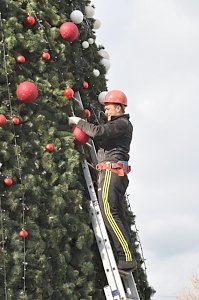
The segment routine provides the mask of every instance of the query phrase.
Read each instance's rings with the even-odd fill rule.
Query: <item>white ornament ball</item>
[[[100,56],[106,59],[110,59],[110,57],[107,51],[106,51],[102,49],[101,48],[98,52]]]
[[[76,24],[80,24],[83,20],[83,14],[82,12],[78,10],[74,10],[70,15],[70,17],[71,21],[75,23]]]
[[[98,69],[94,69],[93,72],[94,76],[97,77],[100,75],[100,71]]]
[[[82,42],[82,46],[85,50],[86,49],[89,47],[89,43],[87,41],[83,41],[85,42]]]
[[[105,97],[108,92],[106,91],[101,92],[98,96],[98,100],[102,105],[104,102]]]
[[[100,62],[103,66],[104,64],[104,66],[107,72],[110,68],[110,61],[107,59],[103,58],[103,60],[102,58]]]
[[[93,17],[95,13],[95,9],[91,6],[86,6],[85,9],[85,11],[87,18],[92,18]]]
[[[94,39],[93,38],[89,38],[88,41],[89,44],[93,44],[94,43]]]
[[[93,27],[95,30],[99,29],[101,26],[101,21],[98,19],[97,18],[94,22]]]

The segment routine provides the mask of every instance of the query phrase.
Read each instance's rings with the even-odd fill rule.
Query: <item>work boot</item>
[[[128,272],[132,272],[136,270],[137,268],[137,264],[135,260],[131,261],[129,261],[119,260],[118,263],[118,269],[121,270]]]

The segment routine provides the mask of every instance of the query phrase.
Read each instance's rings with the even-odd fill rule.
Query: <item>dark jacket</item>
[[[87,122],[81,119],[76,126],[81,129],[88,135],[96,140],[99,145],[98,154],[98,162],[107,161],[111,161],[115,162],[123,160],[124,161],[128,161],[129,159],[130,144],[132,139],[133,127],[129,119],[129,114],[123,114],[125,115],[111,117],[113,118],[105,124],[101,125],[95,125]]]

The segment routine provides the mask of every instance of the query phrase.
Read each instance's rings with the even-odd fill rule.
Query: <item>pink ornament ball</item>
[[[6,123],[6,116],[4,114],[0,114],[0,125],[1,127],[5,125]]]
[[[91,114],[90,110],[86,109],[84,109],[84,111],[86,119],[90,118]]]
[[[24,103],[31,103],[37,99],[38,95],[38,91],[37,87],[34,83],[27,81],[25,81],[21,83],[17,86],[16,93],[16,95],[18,100]]]
[[[54,144],[50,143],[45,146],[45,150],[50,153],[53,152],[54,152],[55,148]]]
[[[6,177],[6,179],[5,177],[3,181],[6,186],[12,186],[13,184],[13,179],[10,177]]]
[[[28,26],[34,26],[36,22],[35,18],[32,16],[27,16],[24,21],[24,23]]]
[[[23,238],[27,238],[29,234],[27,230],[23,229],[19,232],[19,236]]]
[[[80,145],[83,145],[87,143],[89,139],[89,136],[85,133],[79,128],[75,125],[71,128],[71,130],[75,139],[75,142]]]
[[[24,56],[20,55],[19,56],[18,55],[16,59],[18,63],[23,64],[26,62],[26,58]]]
[[[42,55],[42,59],[46,61],[49,61],[51,58],[50,54],[47,52],[43,52]]]
[[[82,84],[83,88],[86,89],[90,86],[89,85],[88,82],[84,81]]]
[[[12,123],[15,125],[19,125],[21,122],[19,118],[20,117],[16,117],[16,116],[12,118]]]
[[[63,39],[71,42],[77,39],[79,35],[79,30],[77,26],[72,22],[64,22],[60,27],[59,31],[61,36]]]
[[[65,88],[63,92],[63,95],[69,99],[71,99],[74,95],[74,90],[71,88]]]

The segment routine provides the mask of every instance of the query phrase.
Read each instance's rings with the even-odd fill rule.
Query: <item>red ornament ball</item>
[[[13,179],[10,177],[6,177],[6,179],[5,177],[3,181],[6,186],[11,186],[13,183]]]
[[[76,141],[79,145],[83,145],[88,142],[89,138],[90,137],[79,128],[76,125],[72,127],[71,130],[73,134],[73,135],[75,138],[75,143]]]
[[[34,26],[36,22],[35,18],[32,16],[28,16],[24,19],[24,23],[28,26]]]
[[[17,99],[24,103],[31,103],[37,99],[38,95],[38,91],[37,87],[34,83],[27,81],[25,81],[21,83],[17,86],[16,93]]]
[[[47,52],[43,52],[42,55],[42,59],[46,61],[49,61],[51,57],[49,53]]]
[[[4,126],[6,123],[6,118],[4,114],[0,114],[0,126]]]
[[[90,119],[91,113],[88,109],[84,109],[85,116],[88,120],[89,117]]]
[[[71,88],[65,88],[63,94],[63,95],[69,99],[71,99],[74,95],[74,90]]]
[[[16,116],[12,118],[12,123],[15,125],[19,125],[20,124],[20,120],[18,116],[17,118]]]
[[[51,153],[52,152],[55,150],[54,144],[50,143],[46,145],[45,148],[46,151]]]
[[[63,39],[71,42],[77,39],[79,35],[79,30],[77,26],[72,22],[65,22],[60,26],[59,30],[60,34]]]
[[[24,56],[20,55],[19,56],[18,55],[16,59],[17,61],[17,62],[21,64],[25,63],[26,59]]]
[[[19,236],[23,238],[27,238],[28,236],[28,231],[24,229],[23,229],[19,232]]]
[[[90,86],[89,85],[88,82],[84,81],[82,84],[83,88],[86,89]]]

